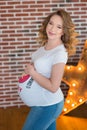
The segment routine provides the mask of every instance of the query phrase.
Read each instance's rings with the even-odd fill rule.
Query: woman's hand
[[[28,63],[25,68],[24,73],[27,75],[28,74],[32,76],[32,75],[35,70],[34,65],[32,63]]]
[[[23,78],[23,77],[27,75],[25,72],[23,72],[21,77]]]

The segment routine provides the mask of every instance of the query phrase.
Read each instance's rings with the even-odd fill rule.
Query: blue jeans
[[[63,104],[64,106],[64,101],[61,101],[60,103],[49,106],[37,106],[31,107],[31,109],[28,115],[22,130],[56,130],[56,119],[60,114],[62,112]]]

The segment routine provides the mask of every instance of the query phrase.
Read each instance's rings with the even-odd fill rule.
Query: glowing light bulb
[[[81,98],[80,97],[79,102],[82,102],[84,100]]]
[[[72,80],[71,82],[71,86],[74,87],[78,87],[79,83],[75,80]]]
[[[69,95],[73,95],[73,92],[71,91],[70,90]]]
[[[74,107],[75,105],[73,102],[71,106]]]
[[[67,110],[67,108],[64,108],[65,113]]]
[[[83,65],[79,65],[77,69],[78,69],[79,72],[84,70],[84,66]]]
[[[76,83],[73,82],[72,85],[74,87],[76,87]]]
[[[70,103],[70,100],[66,100],[67,103]]]
[[[78,67],[79,72],[81,69],[82,71],[82,67]]]
[[[71,66],[67,66],[68,71],[70,68],[71,70]]]

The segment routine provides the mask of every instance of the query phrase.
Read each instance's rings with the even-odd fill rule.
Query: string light
[[[67,70],[70,70],[71,68],[71,66],[67,66]]]
[[[84,71],[84,66],[80,64],[81,65],[77,66],[77,70],[80,72]]]
[[[64,108],[63,111],[66,112],[67,110],[67,108]]]
[[[78,66],[78,70],[81,71],[82,69],[81,65],[79,68]]]
[[[72,80],[71,85],[73,87],[77,87],[78,86],[78,82],[76,80]]]
[[[73,95],[73,92],[71,91],[70,90],[69,95]]]
[[[76,83],[72,83],[72,86],[75,87],[76,87]]]
[[[69,98],[68,100],[66,100],[67,103],[71,103],[70,102]]]
[[[71,66],[66,65],[65,68],[63,80],[66,84],[68,84],[70,88],[69,89],[67,97],[65,101],[63,112],[64,112],[63,114],[67,113],[72,110],[74,109],[86,101],[87,101],[87,88],[84,86],[86,86],[87,78],[84,77],[87,77],[87,39],[82,53],[82,54],[81,58],[77,66],[75,66],[69,65]],[[82,91],[83,90],[85,91]]]
[[[74,103],[70,106],[74,107],[76,105]]]
[[[80,97],[79,102],[82,102],[84,100],[81,98]]]

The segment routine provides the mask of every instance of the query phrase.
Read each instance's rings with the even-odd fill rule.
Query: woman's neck
[[[46,49],[52,49],[56,47],[57,47],[57,46],[62,44],[62,43],[61,39],[60,41],[56,41],[48,40],[48,41],[45,46]]]

